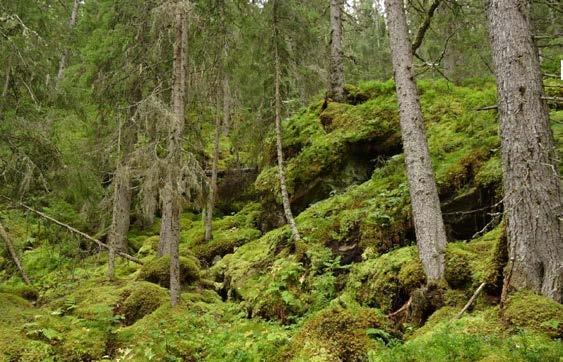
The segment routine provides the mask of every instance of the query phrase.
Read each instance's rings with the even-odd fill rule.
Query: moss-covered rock
[[[4,285],[0,286],[0,293],[10,293],[15,294],[29,301],[36,301],[39,297],[39,291],[34,287],[29,285],[20,284],[16,285]]]
[[[170,283],[170,257],[166,256],[162,257],[154,258],[145,263],[142,267],[137,278],[158,284],[164,287],[169,287]],[[201,266],[197,258],[190,256],[186,257],[182,256],[180,259],[180,280],[182,284],[191,283],[199,279],[201,271]]]
[[[409,299],[410,293],[423,284],[425,280],[424,274],[421,271],[421,265],[416,262],[418,258],[418,254],[415,247],[404,247],[375,258],[357,264],[352,267],[346,289],[355,294],[357,300],[364,305],[379,308],[385,312],[390,312],[399,308]]]
[[[526,291],[520,291],[511,295],[505,303],[505,307],[503,311],[503,317],[511,324],[517,327],[531,329],[535,331],[541,332],[555,338],[563,338],[563,305],[543,296]]]
[[[132,324],[146,315],[151,313],[168,300],[168,293],[165,289],[155,284],[147,282],[136,282],[133,286],[129,287],[122,293],[121,300],[115,308],[115,312],[123,316],[125,325],[129,325]]]
[[[349,309],[336,306],[321,311],[309,318],[299,330],[285,354],[285,360],[292,359],[302,361],[367,361],[367,352],[375,343],[373,338],[392,338],[388,321],[381,313],[376,310],[367,308],[359,308]]]
[[[470,283],[472,279],[471,272],[471,268],[468,260],[466,254],[461,250],[454,248],[449,248],[446,253],[445,278],[449,285],[454,288],[462,288],[466,286]]]

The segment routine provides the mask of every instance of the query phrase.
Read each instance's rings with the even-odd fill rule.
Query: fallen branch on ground
[[[16,265],[17,268],[20,272],[24,281],[27,285],[31,284],[29,278],[22,265],[17,255],[14,247],[9,236],[1,223],[0,224],[0,237],[3,238],[6,244],[8,251]]]
[[[466,312],[476,299],[482,291],[484,288],[486,284],[484,281],[478,288],[470,299],[464,307],[456,317],[455,319],[460,319],[465,312]]]
[[[93,241],[101,247],[109,250],[109,246],[101,241],[79,230],[52,217],[30,207],[20,202],[15,201],[4,195],[0,195],[3,198],[23,208],[36,214],[41,217],[46,219],[56,224],[65,228],[73,233],[77,234],[88,240]],[[126,253],[117,250],[116,254],[121,257],[141,265],[144,264],[139,259]]]

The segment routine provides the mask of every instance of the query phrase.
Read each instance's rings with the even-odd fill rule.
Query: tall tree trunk
[[[57,87],[59,83],[63,78],[66,66],[66,62],[69,54],[69,50],[65,49],[60,59],[59,64],[56,82]],[[81,2],[80,0],[74,0],[73,6],[68,26],[69,33],[73,29],[76,23],[77,16],[79,7]]]
[[[280,36],[278,27],[277,8],[277,0],[275,0],[273,7],[274,51],[275,75],[275,123],[276,143],[278,167],[278,175],[284,211],[287,222],[290,227],[294,241],[300,241],[300,236],[292,212],[287,189],[286,184],[283,162],[282,137],[281,120],[281,95],[280,88],[281,78],[280,59],[278,45]]]
[[[507,220],[507,233],[509,256],[513,261],[512,274],[508,288],[530,289],[561,302],[563,270],[562,254],[563,226],[562,217],[563,213],[561,185],[555,160],[554,142],[549,123],[548,109],[543,99],[544,95],[541,72],[537,50],[533,42],[529,12],[530,2],[523,0],[490,0],[487,9],[492,55],[497,81],[505,197],[504,204]]]
[[[132,198],[130,171],[129,166],[124,162],[118,165],[114,178],[114,191],[112,215],[112,220],[108,240],[109,251],[108,272],[108,279],[113,280],[115,276],[115,261],[116,252],[120,251],[127,252],[127,234],[129,230],[130,222],[130,218],[131,196]]]
[[[30,280],[21,263],[17,255],[16,251],[12,242],[9,236],[1,223],[0,224],[0,236],[5,242],[7,249],[15,264],[17,268],[21,274],[25,284],[30,284]]]
[[[184,118],[185,114],[184,107],[186,80],[186,68],[187,28],[185,11],[178,1],[176,11],[176,34],[174,48],[172,94],[172,106],[175,117],[170,127],[165,183],[162,193],[162,222],[160,236],[159,251],[163,254],[170,254],[170,291],[172,305],[178,305],[180,294],[180,281],[179,250],[181,199],[178,182],[181,170],[182,152],[182,137],[184,126]]]
[[[419,254],[429,283],[443,279],[445,266],[444,257],[447,242],[437,189],[433,173],[418,94],[412,70],[413,62],[413,49],[408,36],[408,31],[404,7],[402,0],[385,0],[388,18],[388,25],[395,81],[400,111],[400,122],[413,216]]]
[[[212,225],[213,211],[214,207],[217,188],[217,172],[219,157],[220,139],[222,127],[221,122],[221,116],[217,113],[215,123],[215,129],[214,144],[212,166],[211,173],[211,177],[209,189],[209,193],[207,203],[204,222],[205,224],[205,241],[209,241],[213,238],[212,233]]]
[[[344,101],[344,73],[342,43],[342,0],[330,0],[330,61],[329,88],[328,97],[335,101],[340,102]]]
[[[217,114],[215,122],[215,130],[213,154],[210,185],[204,220],[205,228],[205,241],[209,241],[213,238],[212,233],[213,226],[212,221],[217,191],[217,176],[220,146],[220,138],[223,131],[223,126],[226,126],[229,119],[230,105],[228,97],[228,78],[225,69],[228,45],[227,42],[227,33],[225,21],[225,2],[221,0],[220,7],[221,5],[222,34],[223,40],[222,49],[218,52],[220,53],[219,68],[218,72],[222,78],[221,80],[222,94],[222,106],[220,102],[221,97],[217,99]],[[221,120],[220,109],[222,107],[223,117],[223,125]]]

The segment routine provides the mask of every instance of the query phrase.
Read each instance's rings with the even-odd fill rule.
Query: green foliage
[[[139,279],[158,284],[164,287],[169,287],[170,283],[170,256],[164,256],[151,259],[144,263],[139,273]],[[200,278],[200,269],[201,267],[199,262],[194,256],[186,256],[188,257],[180,256],[180,280],[182,284],[192,283]]]
[[[519,291],[510,296],[506,302],[503,317],[510,323],[516,327],[529,329],[546,334],[552,337],[559,338],[563,338],[563,305],[543,296],[526,291]]]
[[[446,313],[435,312],[440,314],[439,318],[431,317],[426,326],[421,329],[417,336],[403,344],[388,348],[380,347],[371,351],[369,361],[478,361],[558,361],[563,349],[559,342],[550,340],[543,336],[527,332],[523,332],[508,336],[502,333],[502,324],[496,316],[497,311],[492,309],[466,316],[459,320],[453,320],[455,313],[448,307],[442,308]]]
[[[375,345],[375,340],[390,340],[394,338],[388,333],[390,329],[385,317],[376,310],[364,308],[345,309],[340,306],[334,306],[323,310],[313,315],[306,321],[292,340],[291,344],[284,354],[284,360],[307,361],[366,361],[367,351]]]
[[[146,282],[139,282],[129,287],[122,293],[121,300],[117,306],[117,313],[123,316],[125,325],[129,325],[132,324],[155,310],[167,300],[167,296],[168,294],[166,290],[154,284]]]

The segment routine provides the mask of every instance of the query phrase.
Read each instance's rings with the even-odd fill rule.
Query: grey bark
[[[29,277],[25,271],[21,262],[19,259],[14,246],[9,236],[1,223],[0,224],[0,236],[5,242],[8,251],[15,264],[21,275],[25,283],[29,285],[30,283]]]
[[[561,183],[556,165],[553,136],[550,129],[547,104],[541,99],[544,95],[538,52],[533,42],[530,18],[530,2],[522,0],[490,0],[487,5],[487,13],[493,61],[497,82],[505,198],[504,204],[507,221],[507,234],[509,257],[513,261],[511,277],[508,288],[533,290],[557,301],[562,302],[563,254],[563,213]]]
[[[68,49],[64,49],[63,53],[59,62],[58,73],[57,72],[56,86],[63,79],[66,66],[66,62],[68,57],[69,51]],[[80,4],[80,0],[74,0],[73,6],[69,20],[69,31],[72,31],[76,23],[78,11]]]
[[[127,252],[127,234],[129,230],[130,222],[130,210],[132,193],[131,188],[130,170],[127,164],[122,164],[117,167],[114,179],[114,191],[112,215],[112,221],[108,238],[109,253],[108,270],[108,276],[110,280],[114,279],[115,261],[116,251]]]
[[[413,74],[413,48],[409,40],[403,0],[385,0],[388,18],[388,25],[395,82],[400,111],[400,122],[413,216],[419,254],[429,283],[443,280],[445,266],[444,257],[447,240],[441,212],[438,194],[433,172],[417,90]]]
[[[293,241],[299,241],[301,238],[295,222],[291,208],[289,197],[286,185],[285,173],[283,163],[282,137],[281,120],[281,94],[280,90],[281,76],[280,61],[278,45],[280,34],[279,34],[277,14],[277,0],[274,3],[273,16],[274,44],[275,82],[275,122],[276,144],[278,168],[278,178],[279,180],[283,206],[286,220],[291,230]]]
[[[230,101],[228,98],[228,78],[225,71],[225,67],[227,52],[227,34],[225,22],[225,4],[223,0],[221,3],[221,15],[223,23],[222,31],[223,41],[219,64],[219,73],[222,78],[221,82],[222,90],[222,105],[220,103],[220,98],[217,99],[217,114],[215,122],[215,129],[211,177],[206,208],[204,214],[205,236],[204,234],[205,241],[210,241],[213,237],[212,233],[213,227],[213,214],[217,189],[218,166],[220,147],[220,139],[224,126],[228,124],[230,109]],[[221,117],[219,110],[222,106],[223,119]]]
[[[213,156],[211,173],[211,177],[209,189],[209,193],[207,203],[205,215],[205,241],[209,241],[213,238],[212,233],[212,225],[213,211],[215,203],[215,198],[217,190],[217,172],[219,157],[219,153],[221,130],[222,127],[221,122],[221,116],[217,114],[215,122],[215,130],[214,141]]]
[[[184,10],[178,1],[176,12],[175,37],[173,67],[172,96],[172,106],[175,117],[170,126],[165,184],[162,191],[162,221],[160,233],[159,253],[170,255],[170,292],[172,305],[177,305],[180,297],[180,280],[179,251],[181,198],[178,181],[180,173],[180,165],[182,158],[182,137],[184,126],[184,118],[185,114],[184,107],[186,80],[186,64],[187,32],[186,15]]]
[[[330,64],[328,97],[333,100],[339,102],[344,101],[344,70],[343,61],[342,38],[342,10],[343,0],[330,0]]]

